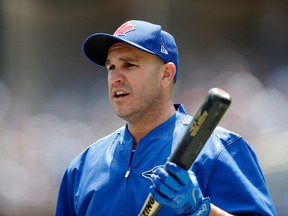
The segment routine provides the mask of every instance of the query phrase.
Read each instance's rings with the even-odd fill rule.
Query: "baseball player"
[[[178,64],[178,50],[173,36],[165,31],[158,25],[138,20],[131,20],[120,26],[113,34],[98,33],[88,37],[84,43],[83,48],[86,57],[96,64],[106,67],[108,72],[109,100],[117,116],[128,122],[122,127],[91,145],[72,161],[65,172],[60,186],[56,211],[56,216],[76,215],[122,215],[133,216],[138,215],[149,192],[163,206],[157,215],[180,215],[277,215],[266,185],[264,177],[254,152],[248,143],[239,135],[223,128],[217,127],[189,170],[185,170],[173,163],[166,162],[191,120],[182,104],[174,104],[172,100],[173,87],[177,81],[179,71]]]

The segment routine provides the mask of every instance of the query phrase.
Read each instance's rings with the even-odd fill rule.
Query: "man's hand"
[[[165,169],[162,167],[157,167],[153,172],[152,176],[152,181],[153,185],[150,187],[150,191],[156,201],[163,205],[167,205],[174,209],[178,215],[193,215],[204,216],[209,215],[210,209],[210,198],[204,198],[198,184],[197,178],[193,172],[189,170],[188,172],[175,164],[168,161],[165,165]]]

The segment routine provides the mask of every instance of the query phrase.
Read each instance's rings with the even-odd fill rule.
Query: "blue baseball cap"
[[[135,20],[130,20],[121,25],[115,32],[113,35],[104,33],[97,33],[90,36],[86,39],[83,45],[83,51],[87,58],[98,65],[105,66],[107,58],[109,48],[114,44],[118,42],[124,42],[146,52],[159,56],[165,62],[173,62],[176,67],[176,73],[174,78],[174,82],[176,82],[178,75],[178,51],[176,43],[174,37],[170,34],[162,29],[160,25],[153,24],[145,21]]]

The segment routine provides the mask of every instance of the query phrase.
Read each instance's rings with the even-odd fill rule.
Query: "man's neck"
[[[134,147],[136,148],[141,138],[142,138],[155,128],[164,122],[168,119],[175,113],[175,109],[173,103],[163,109],[159,109],[158,108],[159,112],[155,112],[153,116],[152,115],[148,117],[144,117],[139,121],[135,123],[129,123],[128,121],[128,128],[134,139]]]

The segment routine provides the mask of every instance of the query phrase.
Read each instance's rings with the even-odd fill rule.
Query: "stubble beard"
[[[157,117],[156,111],[160,109],[161,109],[161,105],[163,98],[163,94],[161,90],[159,89],[149,89],[149,92],[145,91],[141,91],[136,95],[134,95],[134,103],[127,110],[122,112],[117,110],[115,106],[114,107],[115,112],[117,116],[131,124],[137,124],[141,122],[145,122],[149,123],[153,118]]]

